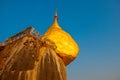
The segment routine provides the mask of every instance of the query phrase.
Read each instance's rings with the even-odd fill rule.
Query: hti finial
[[[55,16],[58,16],[57,11],[57,7],[55,11]]]
[[[57,7],[55,11],[54,19],[57,20],[58,18]]]

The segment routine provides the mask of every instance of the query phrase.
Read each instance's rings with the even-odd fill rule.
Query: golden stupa
[[[49,27],[49,28],[44,35],[47,37],[56,44],[57,48],[56,47],[56,52],[63,60],[65,64],[66,65],[67,65],[71,62],[77,57],[79,50],[79,48],[77,44],[71,36],[71,35],[66,32],[59,26],[58,22],[58,18],[57,11],[54,17],[54,21],[52,25],[52,26]]]

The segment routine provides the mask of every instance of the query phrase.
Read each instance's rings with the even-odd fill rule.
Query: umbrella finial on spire
[[[56,20],[58,20],[58,16],[57,9],[56,7],[54,18]]]
[[[57,11],[57,7],[55,11],[55,16],[58,16]]]

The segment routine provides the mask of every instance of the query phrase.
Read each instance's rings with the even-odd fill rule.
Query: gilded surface
[[[64,57],[64,61],[66,65],[70,63],[74,58],[75,60],[75,57],[77,57],[79,50],[79,48],[77,44],[70,35],[71,34],[69,34],[62,29],[57,22],[57,16],[55,16],[55,18],[54,22],[50,28],[46,31],[45,36],[49,38],[51,41],[55,42],[55,43],[57,47],[56,51],[60,57],[61,56],[63,59]],[[71,56],[70,58],[68,57]],[[70,60],[67,60],[68,59]]]

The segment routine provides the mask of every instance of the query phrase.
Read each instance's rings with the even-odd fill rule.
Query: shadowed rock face
[[[7,44],[1,52],[0,50],[0,80],[66,80],[66,71],[65,66],[62,60],[56,53],[52,47],[50,46],[43,40],[42,41],[35,37],[36,36],[30,35],[28,35],[10,44]]]

